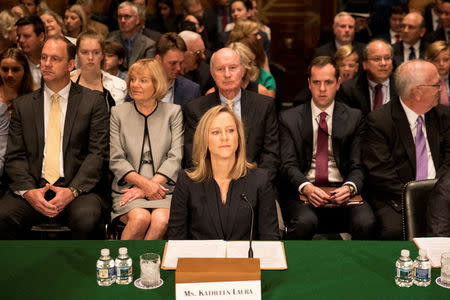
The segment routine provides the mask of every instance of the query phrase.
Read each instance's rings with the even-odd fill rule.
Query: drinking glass
[[[154,286],[158,284],[160,280],[160,256],[155,253],[145,253],[140,256],[141,279],[141,284],[147,287]]]
[[[442,283],[450,285],[450,252],[446,252],[441,254],[441,281]]]

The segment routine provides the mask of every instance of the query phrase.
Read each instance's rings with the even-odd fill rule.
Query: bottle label
[[[426,269],[416,268],[416,275],[415,275],[417,279],[422,280],[429,280],[431,276],[431,271],[430,269]]]
[[[396,277],[402,280],[408,280],[413,278],[413,274],[412,270],[404,269],[400,268],[396,268]]]
[[[119,279],[128,279],[129,276],[132,276],[132,267],[119,267],[121,268],[117,268],[117,273],[118,271],[117,277],[118,275]]]
[[[97,268],[97,277],[100,279],[105,279],[112,278],[115,274],[115,268]]]

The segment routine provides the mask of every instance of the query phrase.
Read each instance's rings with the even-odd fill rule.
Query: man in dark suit
[[[66,219],[75,239],[98,238],[95,232],[99,227],[103,210],[108,205],[99,195],[98,185],[104,175],[104,169],[108,154],[109,124],[107,109],[102,94],[85,88],[70,82],[70,73],[75,63],[75,46],[64,38],[55,36],[48,39],[44,45],[40,62],[44,85],[41,89],[14,100],[14,108],[10,128],[5,169],[10,189],[1,200],[0,219],[0,239],[16,238],[34,223],[47,217]]]
[[[249,91],[241,88],[242,80],[244,73],[244,68],[237,53],[233,50],[228,48],[223,48],[212,55],[211,62],[211,73],[215,81],[217,88],[215,92],[188,102],[184,109],[185,126],[184,141],[185,159],[187,166],[192,166],[192,149],[193,137],[198,123],[205,112],[212,107],[218,105],[227,105],[233,109],[241,119],[244,126],[247,149],[247,160],[250,162],[256,162],[259,167],[267,169],[271,180],[275,179],[279,165],[279,152],[278,125],[276,117],[275,104],[272,98]]]
[[[428,202],[427,207],[427,232],[428,236],[435,237],[437,236],[442,237],[450,237],[450,170],[446,170],[448,171],[440,178],[436,184]]]
[[[345,82],[341,85],[340,89],[336,95],[336,100],[344,103],[353,108],[360,109],[365,116],[374,109],[389,101],[392,97],[396,96],[394,85],[391,76],[393,67],[392,60],[393,53],[391,45],[382,40],[374,40],[367,45],[363,53],[363,66],[364,72],[358,76]]]
[[[199,84],[200,86],[201,94],[206,94],[207,91],[214,86],[214,81],[211,75],[210,70],[209,64],[204,60],[206,59],[205,52],[205,46],[201,35],[195,32],[186,30],[179,33],[179,36],[185,41],[187,50],[185,53],[185,58],[183,64],[183,76]]]
[[[351,197],[360,193],[363,187],[364,176],[360,159],[361,148],[360,141],[360,136],[362,129],[362,115],[360,111],[333,100],[340,84],[340,80],[335,62],[331,58],[322,56],[314,58],[308,69],[308,81],[313,100],[282,113],[280,117],[280,152],[282,165],[281,170],[283,177],[290,183],[288,194],[282,203],[283,211],[287,214],[288,226],[293,229],[289,238],[300,239],[311,239],[320,224],[348,227],[354,239],[368,239],[372,236],[375,219],[369,205],[365,203],[360,206],[348,207],[344,206]],[[335,188],[330,195],[318,186],[331,186]],[[302,204],[298,194],[305,194],[309,205]],[[336,208],[322,208],[329,203],[339,206]]]
[[[450,0],[441,0],[436,2],[436,11],[439,18],[439,22],[440,26],[434,31],[428,33],[425,37],[425,41],[430,44],[438,40],[443,40],[448,42],[450,41],[449,37],[450,33]]]
[[[435,0],[427,5],[425,8],[424,15],[426,29],[427,33],[429,33],[438,29],[439,25],[439,18],[438,13],[441,1],[442,0]]]
[[[369,114],[366,119],[366,128],[363,138],[363,152],[362,157],[368,176],[367,184],[368,190],[379,226],[380,239],[401,239],[401,197],[403,185],[412,180],[430,179],[441,176],[450,166],[450,116],[448,107],[437,105],[440,89],[438,72],[433,64],[420,60],[412,60],[401,65],[397,70],[395,76],[397,90],[400,98],[394,99],[387,104]]]
[[[182,70],[182,66],[187,49],[183,39],[173,32],[170,32],[163,34],[157,44],[155,58],[160,62],[164,69],[169,83],[169,88],[167,94],[161,101],[177,104],[184,107],[187,102],[200,96],[200,88],[198,84],[180,75]]]
[[[328,56],[333,57],[337,49],[344,45],[350,44],[354,47],[357,52],[359,57],[361,58],[364,45],[363,43],[353,42],[355,31],[355,20],[349,13],[345,12],[341,12],[335,16],[334,20],[333,29],[335,39],[332,41],[323,45],[316,49],[314,57],[321,56]]]
[[[417,12],[411,12],[403,18],[401,30],[401,37],[402,41],[397,43],[393,45],[394,55],[394,68],[398,66],[405,61],[407,61],[420,58],[423,59],[428,45],[422,38],[426,32],[424,20],[423,16]]]
[[[152,58],[155,54],[155,42],[149,38],[138,32],[140,28],[140,23],[138,13],[138,9],[136,5],[128,1],[123,1],[118,7],[118,14],[117,12],[119,29],[109,33],[107,40],[121,43],[126,50],[127,55],[122,66],[123,70],[127,70],[133,63],[142,58]]]
[[[386,32],[378,36],[377,38],[382,39],[386,41],[392,45],[396,43],[401,41],[401,35],[400,37],[402,21],[405,15],[409,13],[409,9],[407,4],[396,4],[398,5],[393,5],[390,11],[389,24],[389,30]]]

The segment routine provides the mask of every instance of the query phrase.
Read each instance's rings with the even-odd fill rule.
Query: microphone
[[[254,212],[253,208],[246,195],[247,194],[241,194],[241,199],[245,201],[248,205],[250,207],[251,213],[251,225],[249,243],[248,258],[253,258],[253,251],[252,247],[253,231],[254,216]]]

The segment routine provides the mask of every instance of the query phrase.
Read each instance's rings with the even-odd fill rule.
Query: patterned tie
[[[383,96],[382,87],[382,83],[381,85],[380,83],[375,86],[375,90],[374,105],[373,109],[375,109],[381,106],[382,106],[383,102]]]
[[[227,105],[229,109],[233,111],[233,102],[234,102],[232,98],[231,100],[227,100],[226,102],[226,106]]]
[[[59,100],[61,96],[56,93],[51,96],[51,103],[49,117],[48,122],[47,135],[45,156],[44,171],[44,177],[50,184],[54,184],[59,178],[59,168],[61,133],[60,126],[61,128],[61,110]]]
[[[428,158],[425,138],[422,129],[423,119],[420,115],[417,119],[417,128],[415,141],[416,159],[416,180],[422,180],[428,178]]]
[[[449,100],[448,95],[447,88],[445,80],[445,78],[440,78],[441,91],[440,92],[440,104],[442,104],[448,106],[449,106]]]
[[[412,46],[408,49],[410,49],[410,52],[408,60],[412,60],[416,59],[415,50],[413,46]]]
[[[328,129],[327,125],[326,120],[327,113],[321,111],[320,117],[317,140],[316,162],[315,175],[315,185],[320,186],[328,186]]]

